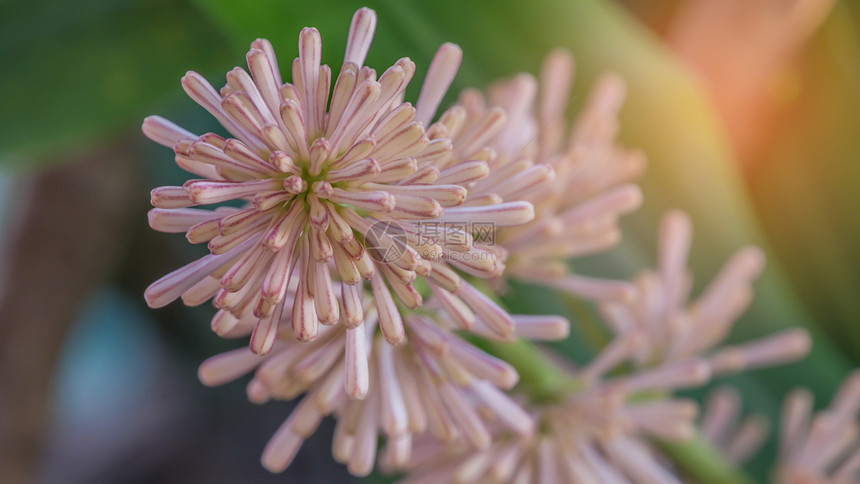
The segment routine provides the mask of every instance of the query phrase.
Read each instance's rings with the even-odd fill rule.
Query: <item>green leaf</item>
[[[858,160],[860,145],[856,130],[860,124],[860,70],[856,60],[860,54],[860,33],[855,26],[860,14],[860,4],[846,2],[837,4],[831,16],[811,42],[793,77],[798,87],[798,96],[782,118],[771,150],[752,163],[747,171],[750,185],[765,228],[773,241],[776,251],[785,261],[793,283],[821,326],[857,361],[860,357],[860,305],[857,300],[860,289],[860,253],[857,249],[860,245],[860,164]]]
[[[176,0],[155,0],[143,2],[128,0],[92,0],[85,2],[50,1],[41,2],[17,2],[4,6],[4,14],[0,19],[0,54],[5,66],[0,76],[0,165],[29,166],[63,150],[75,149],[121,129],[138,126],[144,116],[169,93],[171,98],[178,99],[183,95],[178,79],[189,69],[208,71],[217,66],[221,69],[234,55],[218,32],[187,2]]]

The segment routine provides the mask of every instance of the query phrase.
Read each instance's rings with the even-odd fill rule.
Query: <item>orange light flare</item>
[[[740,160],[747,163],[765,145],[779,111],[784,109],[797,99],[800,91],[800,74],[797,69],[797,57],[808,40],[827,17],[836,0],[699,0],[680,3],[666,34],[667,41],[681,58],[699,75],[711,94]]]

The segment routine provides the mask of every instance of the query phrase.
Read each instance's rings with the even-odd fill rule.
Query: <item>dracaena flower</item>
[[[774,474],[775,481],[781,484],[860,484],[860,425],[857,418],[860,413],[860,372],[855,371],[845,381],[827,408],[813,415],[813,396],[808,390],[800,389],[789,394],[784,403],[781,424],[779,457]]]
[[[335,414],[338,418],[333,447],[334,457],[356,475],[367,475],[375,464],[378,437],[384,436],[389,445],[380,460],[390,467],[402,467],[410,460],[413,436],[427,432],[435,438],[448,442],[461,441],[473,449],[489,448],[491,436],[484,420],[488,414],[516,435],[529,435],[534,424],[530,416],[503,392],[517,383],[518,375],[510,365],[481,351],[450,331],[451,324],[434,313],[409,315],[404,319],[411,338],[407,345],[395,347],[376,334],[378,307],[369,294],[363,300],[365,320],[353,329],[340,325],[321,328],[319,337],[308,343],[298,342],[290,325],[283,325],[269,354],[261,356],[243,348],[212,357],[200,366],[199,376],[206,385],[220,385],[254,370],[247,388],[249,399],[260,404],[270,399],[288,400],[304,395],[296,408],[272,438],[263,453],[262,464],[273,472],[282,471],[290,464],[305,439],[313,433],[324,416]],[[557,317],[516,317],[524,332],[539,339],[564,337],[568,321]],[[227,336],[240,337],[253,330],[253,323],[235,326]],[[297,297],[291,290],[287,297]]]
[[[187,93],[219,121],[232,137],[227,139],[212,133],[196,136],[162,118],[147,117],[142,129],[149,138],[174,149],[178,165],[199,177],[180,186],[155,188],[152,193],[151,227],[164,232],[184,232],[191,243],[207,243],[210,254],[161,278],[146,289],[147,304],[158,308],[180,297],[190,306],[211,299],[221,311],[212,325],[222,331],[253,318],[257,320],[249,343],[254,352],[264,354],[272,349],[281,321],[290,318],[294,336],[303,342],[317,339],[322,326],[342,322],[352,328],[365,319],[360,302],[364,280],[368,281],[377,302],[379,326],[388,343],[403,344],[407,334],[394,296],[410,309],[422,305],[423,297],[412,285],[417,276],[429,277],[441,299],[466,327],[477,318],[505,338],[516,332],[514,319],[456,274],[442,256],[448,256],[461,269],[479,278],[498,273],[503,264],[496,253],[474,245],[472,235],[448,224],[477,218],[499,226],[520,224],[533,218],[532,205],[518,201],[479,207],[457,208],[467,197],[466,184],[490,173],[486,161],[439,164],[452,150],[451,139],[430,135],[432,126],[425,130],[459,66],[460,49],[447,43],[436,56],[415,108],[402,99],[416,67],[408,58],[401,59],[377,78],[375,70],[363,65],[376,24],[374,11],[361,8],[352,19],[344,61],[329,98],[332,70],[320,62],[322,42],[318,30],[306,27],[299,36],[299,56],[292,64],[292,84],[283,82],[271,44],[257,39],[246,56],[250,73],[238,67],[227,73],[227,84],[218,92],[200,75],[190,71],[181,82]],[[429,219],[444,224],[436,234],[424,235],[418,223]],[[192,207],[237,200],[244,205],[209,210]],[[285,305],[287,289],[294,280],[299,296]],[[472,139],[467,150],[480,150],[482,139]]]
[[[512,483],[538,482],[545,483],[582,482],[634,482],[677,483],[681,482],[664,463],[664,459],[648,441],[652,437],[674,440],[688,439],[695,430],[696,405],[693,401],[672,397],[671,392],[678,389],[699,386],[707,382],[710,376],[708,363],[694,358],[654,368],[638,370],[625,376],[606,378],[607,372],[632,358],[637,341],[624,337],[605,348],[589,365],[572,374],[579,387],[560,403],[531,404],[527,406],[537,423],[535,432],[524,436],[513,433],[503,426],[495,427],[493,443],[488,449],[465,453],[465,447],[440,443],[431,439],[423,439],[417,442],[403,482],[411,484],[487,482]]]
[[[722,386],[710,392],[705,402],[700,423],[702,435],[709,443],[719,450],[726,460],[735,465],[741,464],[754,456],[766,441],[770,431],[770,425],[766,417],[762,415],[754,415],[742,417],[742,403],[740,395],[734,388],[727,386]]]
[[[638,207],[641,202],[641,191],[630,182],[642,173],[645,163],[642,153],[621,148],[614,142],[618,127],[617,114],[625,93],[624,83],[618,76],[608,75],[599,79],[584,108],[568,132],[564,116],[570,92],[573,62],[569,52],[558,50],[546,57],[539,80],[526,73],[492,84],[486,96],[475,90],[463,92],[457,107],[449,110],[444,135],[454,139],[455,148],[449,158],[461,158],[467,154],[458,151],[457,139],[473,132],[485,132],[487,148],[469,156],[487,160],[491,169],[489,176],[472,183],[465,204],[479,205],[511,200],[527,200],[535,206],[536,216],[532,222],[515,227],[497,227],[493,235],[495,246],[504,248],[506,268],[495,281],[498,288],[509,278],[545,285],[592,299],[621,299],[631,296],[633,289],[629,283],[592,278],[570,273],[567,259],[607,250],[619,241],[618,217]]]
[[[692,224],[684,212],[674,211],[666,214],[661,221],[659,237],[658,270],[645,272],[636,279],[637,297],[629,302],[607,302],[601,305],[601,310],[611,329],[618,335],[637,333],[645,340],[637,357],[637,364],[647,366],[698,356],[706,357],[715,374],[721,375],[758,367],[782,364],[799,359],[808,353],[811,343],[808,333],[801,329],[788,329],[760,339],[736,345],[718,346],[725,340],[736,321],[749,305],[753,296],[752,284],[764,267],[764,254],[760,249],[753,247],[743,248],[733,255],[720,272],[696,300],[688,303],[692,279],[685,265],[691,242]]]

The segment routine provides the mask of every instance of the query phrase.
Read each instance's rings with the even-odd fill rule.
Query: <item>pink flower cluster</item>
[[[645,273],[633,282],[608,280],[572,273],[567,260],[609,249],[620,240],[619,219],[639,207],[643,196],[634,181],[646,168],[643,154],[621,147],[616,140],[625,87],[618,75],[601,76],[572,126],[564,122],[574,65],[569,53],[559,50],[548,55],[538,79],[524,73],[495,83],[484,93],[469,88],[448,110],[437,113],[463,57],[457,45],[444,44],[433,59],[414,106],[403,99],[417,67],[406,57],[379,74],[365,63],[377,21],[374,11],[362,8],[353,17],[340,71],[321,64],[322,41],[316,28],[303,29],[287,83],[269,41],[257,39],[246,55],[248,69],[233,68],[220,91],[194,71],[181,79],[185,92],[219,122],[227,133],[195,135],[156,115],[143,121],[145,135],[174,151],[177,165],[194,176],[182,185],[154,188],[149,223],[158,232],[183,233],[191,244],[206,244],[210,253],[154,282],[145,292],[146,302],[155,309],[180,298],[189,307],[213,302],[212,331],[225,338],[250,338],[250,345],[211,358],[200,366],[199,377],[205,385],[219,385],[252,373],[246,391],[251,402],[302,399],[264,449],[261,463],[274,473],[285,469],[325,416],[337,418],[332,455],[355,475],[368,475],[377,463],[386,470],[408,471],[405,482],[625,482],[680,483],[651,438],[683,440],[697,433],[697,404],[674,396],[673,391],[706,384],[711,376],[795,360],[808,352],[809,340],[803,331],[789,331],[755,343],[717,348],[752,298],[752,283],[764,265],[761,251],[746,248],[734,256],[701,297],[687,305],[690,279],[685,267],[692,226],[681,212],[668,213],[660,229],[659,271]],[[513,280],[596,301],[615,337],[590,363],[568,371],[553,397],[545,401],[520,391],[516,362],[492,355],[493,345],[509,345],[535,356],[536,348],[519,340],[551,341],[567,338],[569,321],[557,315],[512,315],[498,302]],[[386,443],[377,456],[380,436]]]

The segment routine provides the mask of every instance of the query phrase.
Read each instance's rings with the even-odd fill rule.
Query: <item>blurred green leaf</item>
[[[838,3],[831,16],[810,44],[796,72],[791,73],[799,85],[798,97],[780,122],[778,134],[771,144],[773,148],[748,168],[748,178],[761,218],[778,254],[783,258],[798,292],[814,313],[817,321],[856,361],[860,358],[860,271],[860,216],[860,156],[860,137],[856,134],[860,123],[860,37],[856,24],[860,17],[860,6],[855,2]]]
[[[60,150],[74,149],[120,129],[138,125],[144,116],[169,93],[176,99],[183,95],[178,81],[188,68],[207,72],[215,66],[221,69],[233,56],[222,36],[189,3],[179,0],[94,0],[82,3],[59,0],[38,2],[17,1],[4,6],[4,13],[0,19],[0,54],[5,66],[0,75],[0,165],[29,166]]]

